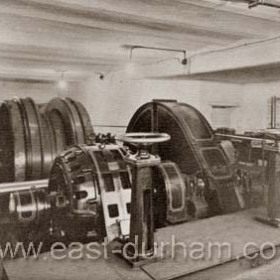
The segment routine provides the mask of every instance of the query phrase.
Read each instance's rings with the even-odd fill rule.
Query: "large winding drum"
[[[34,103],[29,97],[25,99],[15,99],[6,101],[1,105],[0,110],[0,182],[9,182],[30,180],[31,178],[36,179],[40,178],[42,168],[42,144],[40,135],[40,116],[38,112],[38,109]]]
[[[48,178],[51,165],[56,156],[69,147],[78,144],[88,143],[88,136],[94,134],[88,113],[81,103],[68,98],[54,98],[47,104],[39,106],[30,98],[21,99],[16,98],[4,101],[0,107],[0,182],[18,182],[35,180]]]
[[[93,130],[89,116],[86,110],[80,102],[73,100],[69,98],[54,98],[46,105],[45,111],[51,123],[54,128],[55,133],[57,137],[55,138],[61,138],[61,133],[63,133],[63,144],[65,145],[59,152],[65,151],[65,146],[69,147],[76,144],[81,144],[88,143],[88,136],[93,134]]]

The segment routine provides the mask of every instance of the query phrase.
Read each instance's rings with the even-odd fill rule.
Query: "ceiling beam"
[[[187,27],[192,27],[202,28],[209,31],[210,30],[228,33],[237,36],[249,36],[255,33],[264,31],[263,23],[270,23],[271,30],[275,31],[279,26],[280,21],[278,13],[261,13],[247,9],[235,8],[235,5],[228,5],[212,3],[214,1],[196,0],[172,0],[174,1],[164,0],[160,1],[156,0],[145,1],[133,0],[120,0],[116,2],[115,0],[92,1],[84,0],[50,0],[47,2],[43,0],[20,0],[30,8],[38,6],[46,10],[53,8],[55,11],[74,12],[84,14],[84,16],[87,14],[95,15],[95,19],[101,19],[109,15],[112,20],[117,17],[117,23],[124,24],[134,19],[143,21],[143,22],[151,20],[154,22],[174,24],[178,23]],[[245,19],[249,24],[243,26],[243,28],[239,28]],[[225,24],[228,22],[232,23],[234,21],[235,24]],[[215,1],[219,3],[222,1]]]
[[[103,2],[88,1],[87,3],[95,3],[95,5],[81,6],[78,1],[52,1],[30,0],[14,1],[16,0],[4,1],[0,2],[1,8],[1,12],[13,15],[49,20],[56,22],[62,22],[79,26],[98,28],[116,31],[151,33],[156,36],[169,34],[170,38],[181,36],[182,41],[184,41],[184,35],[191,34],[198,37],[208,36],[213,42],[222,43],[222,42],[229,43],[245,38],[257,38],[259,32],[269,31],[264,30],[261,22],[255,21],[251,24],[243,25],[243,28],[236,28],[232,25],[225,26],[220,21],[214,20],[215,15],[212,8],[200,11],[188,9],[189,5],[185,5],[181,9],[172,3],[167,5],[165,1],[163,6],[160,5],[161,2],[157,1],[157,5],[151,5],[147,7],[140,1],[131,1],[130,8],[124,9],[118,2],[111,6],[110,10],[102,9]],[[280,23],[271,23],[271,32],[280,27]],[[224,17],[226,21],[230,21],[232,14],[227,13],[219,15]],[[242,24],[242,19],[245,20],[245,18],[236,18],[236,25]],[[152,12],[149,13],[147,8],[151,8]],[[206,18],[202,17],[206,12]],[[207,12],[211,18],[207,17]],[[174,18],[174,14],[179,15]],[[172,14],[169,13],[172,8]],[[108,8],[108,5],[104,7]]]
[[[27,80],[38,81],[40,82],[44,81],[51,82],[55,82],[60,80],[63,72],[63,79],[70,82],[77,81],[83,81],[90,76],[88,72],[70,70],[72,71],[55,71],[52,69],[46,69],[48,68],[42,69],[38,68],[37,70],[34,66],[30,69],[25,67],[11,66],[7,67],[3,65],[0,68],[0,80],[6,79]]]
[[[241,57],[237,57],[234,48],[201,53],[201,49],[210,47],[215,48],[231,44],[244,39],[248,40],[265,37],[270,33],[279,33],[280,21],[243,14],[236,14],[227,8],[213,8],[216,4],[200,0],[195,1],[183,0],[149,0],[105,0],[101,1],[83,0],[0,0],[0,62],[6,65],[31,65],[48,68],[52,65],[60,69],[66,66],[90,70],[100,66],[99,70],[122,65],[128,61],[129,48],[125,48],[122,44],[131,45],[145,45],[155,47],[181,48],[187,50],[189,54],[199,49],[199,54],[190,57],[188,66],[182,66],[176,58],[165,63],[166,69],[162,67],[162,63],[151,61],[152,65],[137,67],[145,70],[143,76],[153,77],[179,75],[192,75],[207,72],[214,72],[245,67],[256,67],[253,60],[241,46]],[[257,60],[257,65],[269,64],[276,57],[267,58],[265,50],[257,51],[258,55],[265,57],[266,62]],[[139,56],[144,64],[148,63],[151,58],[148,53],[144,53]],[[252,43],[245,45],[249,47],[251,52],[254,48]],[[138,61],[136,55],[133,60]]]
[[[222,46],[232,41],[232,37],[228,37],[224,36],[223,39],[216,38],[214,33],[207,33],[207,31],[198,33],[194,31],[184,34],[180,33],[172,32],[145,30],[140,31],[135,29],[130,31],[120,30],[108,30],[105,26],[101,27],[87,26],[82,26],[81,24],[58,22],[51,19],[32,18],[20,15],[14,16],[8,13],[4,13],[0,8],[0,27],[1,29],[0,42],[12,40],[22,43],[23,40],[38,44],[38,45],[45,41],[51,46],[54,41],[58,44],[68,46],[78,44],[80,48],[90,43],[99,44],[104,44],[109,43],[117,45],[120,47],[124,44],[130,44],[132,45],[143,44],[160,46],[161,45],[173,47],[177,46],[181,48],[184,46],[188,49],[197,49],[210,44],[217,46]]]
[[[188,74],[192,74],[207,73],[211,72],[228,70],[245,68],[252,67],[261,67],[266,66],[280,64],[280,36],[273,38],[269,39],[230,47],[218,50],[212,51],[207,52],[195,55],[189,59],[190,64],[189,65]]]
[[[220,0],[195,0],[197,1],[189,0],[176,0],[182,3],[193,5],[200,7],[209,8],[214,10],[218,12],[221,11],[239,15],[242,15],[250,18],[254,18],[261,19],[268,22],[272,21],[275,22],[280,22],[279,13],[280,12],[276,9],[271,9],[263,7],[261,7],[257,9],[249,9],[248,5],[249,4],[244,1],[237,1],[237,3],[233,0],[234,1]]]

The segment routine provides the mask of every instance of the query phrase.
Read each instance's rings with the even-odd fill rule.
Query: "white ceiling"
[[[55,77],[64,70],[67,77],[80,77],[95,72],[107,72],[122,68],[129,62],[130,52],[130,47],[134,45],[141,45],[149,47],[170,48],[186,50],[188,55],[208,49],[219,48],[245,41],[257,40],[278,35],[280,31],[280,15],[278,9],[263,7],[259,7],[249,10],[246,3],[228,2],[220,0],[103,0],[0,0],[0,76],[20,78],[29,76],[35,78]],[[183,57],[180,53],[176,54],[168,52],[137,49],[133,51],[133,62],[144,64],[176,56]]]

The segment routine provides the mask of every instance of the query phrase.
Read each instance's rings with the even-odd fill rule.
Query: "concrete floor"
[[[215,252],[211,259],[203,258],[196,260],[185,258],[181,248],[176,248],[175,253],[175,258],[172,258],[172,253],[170,249],[165,250],[163,259],[156,262],[144,265],[140,268],[135,269],[131,269],[126,262],[115,255],[109,250],[109,259],[105,260],[103,255],[97,260],[88,259],[85,253],[81,259],[72,260],[66,257],[62,260],[56,260],[51,257],[50,253],[41,254],[38,260],[30,259],[26,260],[22,259],[18,259],[4,262],[5,267],[10,280],[21,280],[25,279],[32,280],[42,279],[48,280],[53,279],[57,280],[68,279],[95,279],[99,280],[106,279],[138,279],[142,280],[155,279],[170,279],[177,277],[176,279],[217,280],[222,279],[238,280],[279,279],[280,271],[280,260],[277,259],[280,254],[278,250],[275,259],[268,261],[255,263],[242,258],[242,249],[244,245],[249,242],[254,242],[260,246],[262,244],[266,242],[271,242],[280,247],[280,230],[263,224],[256,221],[253,217],[265,214],[265,209],[258,208],[244,211],[228,215],[218,216],[211,218],[164,228],[161,229],[156,232],[156,240],[159,242],[170,242],[173,235],[176,241],[189,245],[195,242],[200,242],[206,245],[210,242],[228,242],[232,244],[232,253],[230,258],[226,255],[222,255],[221,259]],[[257,248],[252,248],[253,253]]]

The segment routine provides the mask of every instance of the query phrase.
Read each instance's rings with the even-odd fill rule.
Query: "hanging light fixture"
[[[57,87],[62,91],[66,91],[68,88],[68,84],[66,80],[64,79],[64,75],[66,71],[61,71],[61,75],[60,79],[57,84]]]

